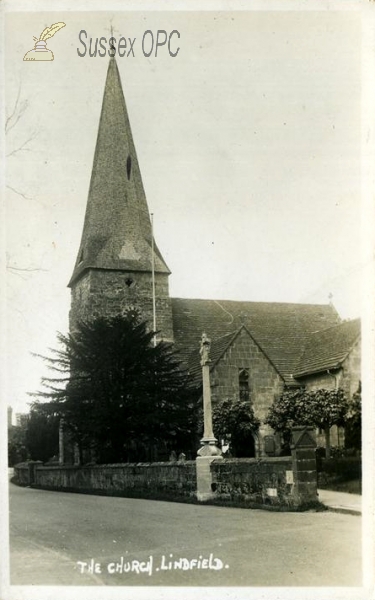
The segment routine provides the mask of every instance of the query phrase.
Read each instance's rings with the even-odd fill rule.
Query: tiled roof
[[[341,320],[332,305],[321,305],[281,303],[204,300],[172,298],[173,327],[176,347],[187,364],[193,352],[200,347],[201,336],[204,331],[212,341],[211,358],[222,343],[230,342],[229,334],[233,334],[244,324],[252,336],[288,384],[296,383],[293,376],[311,333],[337,325]]]
[[[69,286],[89,268],[141,271],[152,271],[152,229],[144,190],[119,73],[115,59],[111,58],[109,62],[96,145],[82,237],[74,270]],[[154,245],[154,259],[156,272],[170,273],[156,245]]]
[[[312,334],[306,344],[306,346],[294,373],[295,377],[300,377],[334,368],[340,366],[360,336],[361,328],[360,319],[343,322],[336,326]]]

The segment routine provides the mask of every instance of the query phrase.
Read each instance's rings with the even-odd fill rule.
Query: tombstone
[[[273,435],[268,435],[264,437],[264,452],[269,456],[275,456],[275,448],[276,450],[275,444],[275,440]]]

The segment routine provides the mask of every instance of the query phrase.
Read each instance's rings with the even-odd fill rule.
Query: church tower
[[[168,284],[169,270],[153,239],[151,222],[118,69],[115,59],[111,58],[109,62],[98,132],[82,237],[72,277],[68,285],[71,289],[70,330],[74,330],[75,324],[81,319],[86,320],[102,316],[113,316],[135,311],[153,329],[153,287],[155,288],[156,328],[160,332],[158,339],[173,341],[172,315]]]

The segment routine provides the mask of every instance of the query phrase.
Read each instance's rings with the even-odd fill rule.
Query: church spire
[[[88,198],[82,238],[72,277],[69,283],[70,288],[87,270],[100,269],[133,272],[150,272],[152,263],[152,244],[154,248],[154,258],[155,272],[169,274],[170,272],[156,245],[152,243],[152,231],[149,213],[123,92],[119,72],[115,59],[111,57],[108,68]]]

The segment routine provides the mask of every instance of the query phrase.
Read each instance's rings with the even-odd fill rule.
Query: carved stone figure
[[[200,351],[201,359],[201,365],[203,366],[207,364],[210,360],[209,355],[211,345],[211,341],[207,336],[205,333],[202,334]]]

